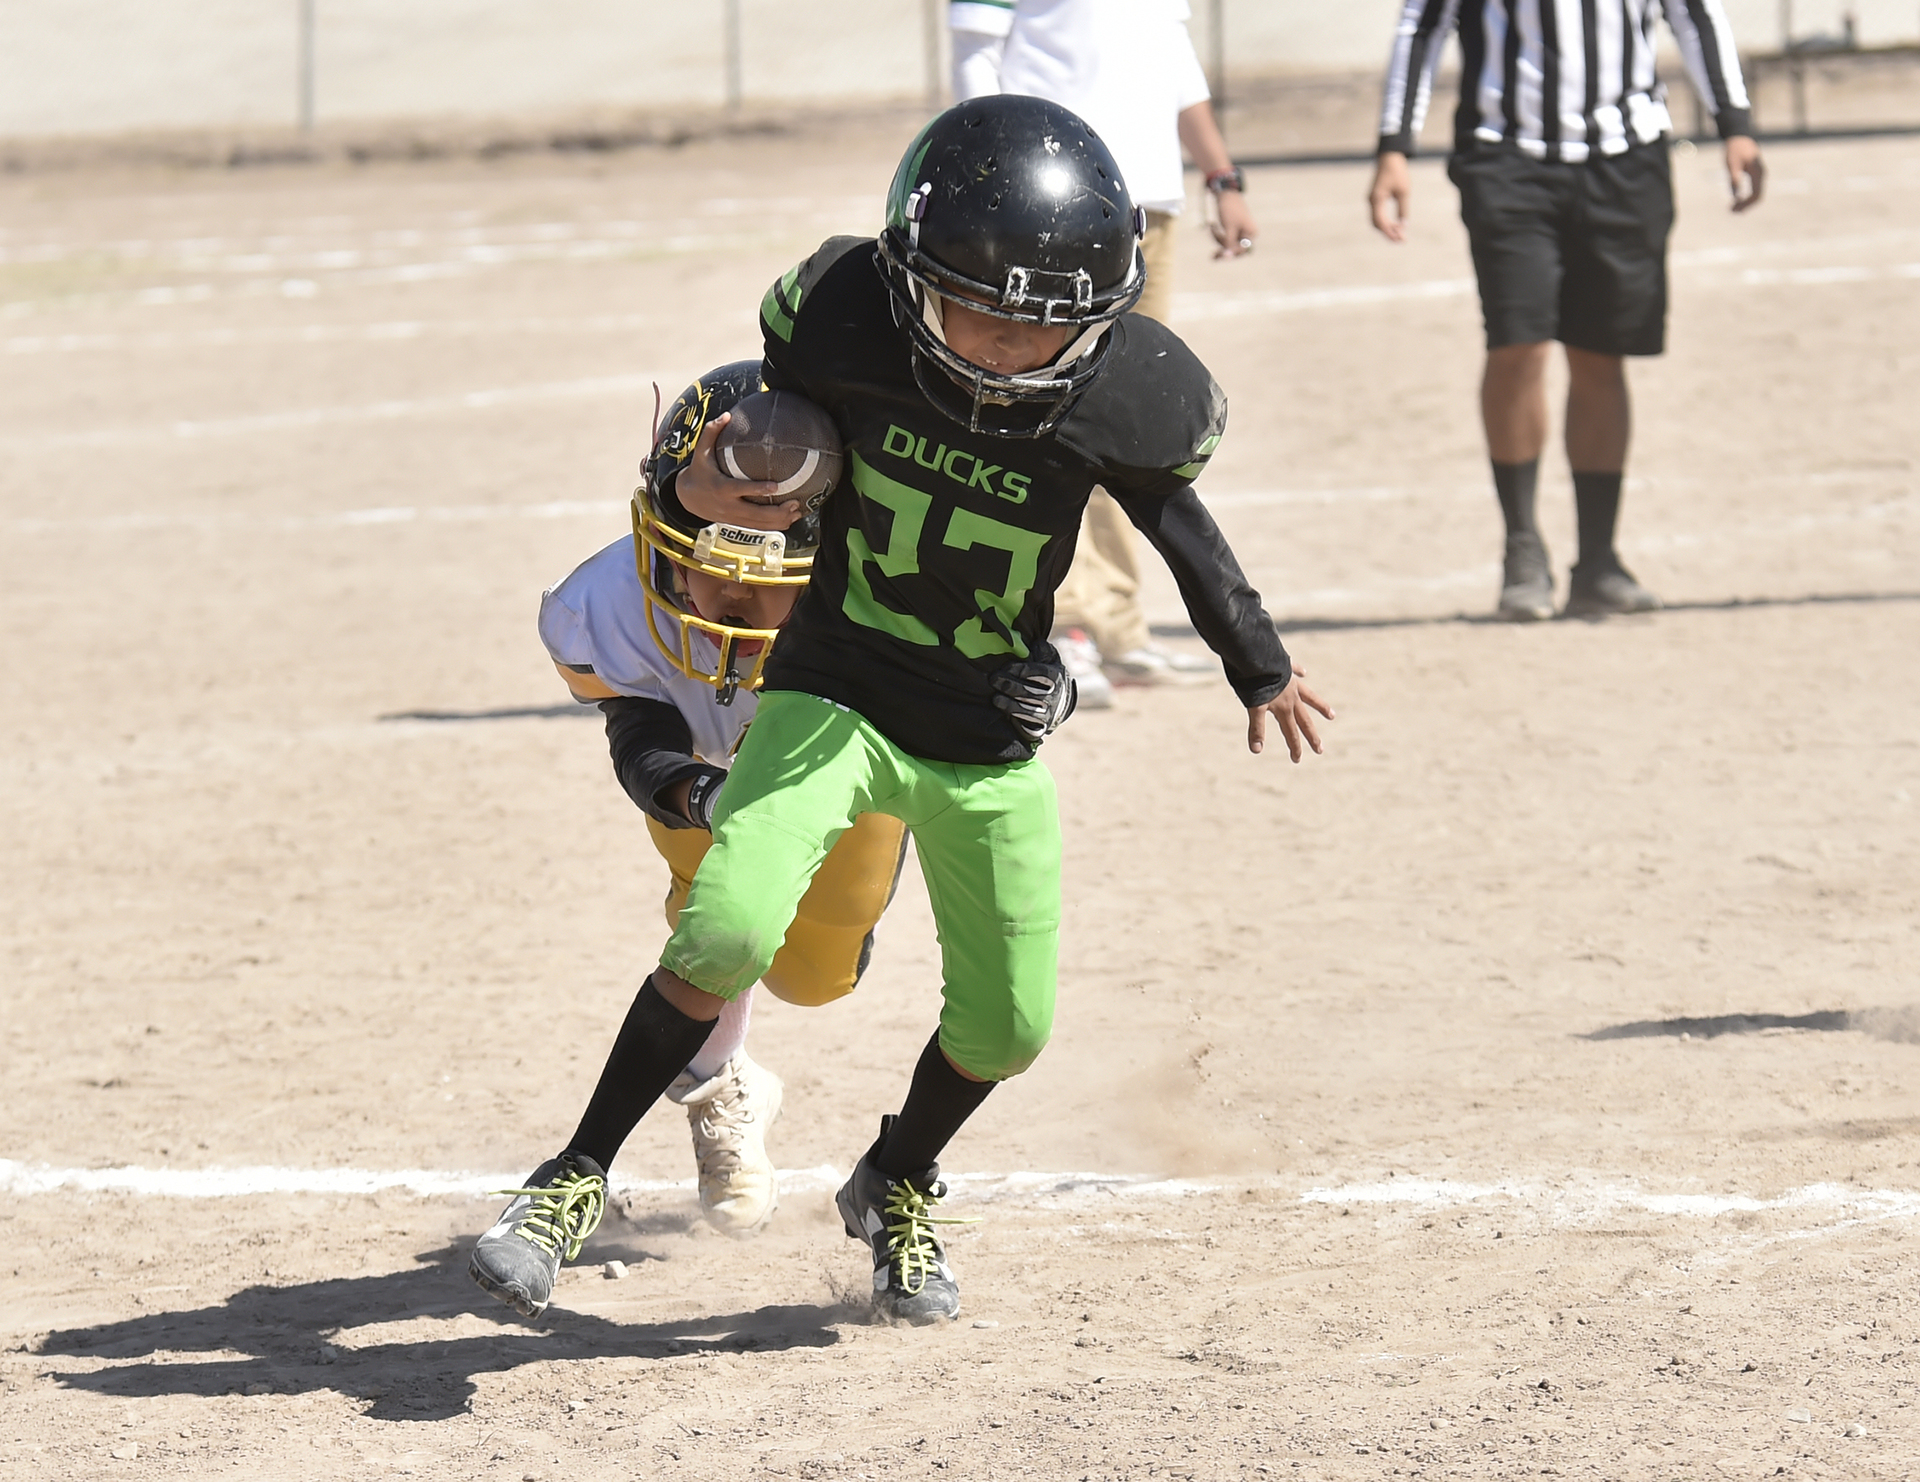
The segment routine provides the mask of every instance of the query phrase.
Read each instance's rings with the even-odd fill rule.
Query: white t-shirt
[[[595,676],[616,693],[661,701],[677,708],[689,724],[695,753],[708,762],[728,766],[741,734],[757,709],[757,694],[742,689],[730,706],[720,706],[716,687],[682,674],[663,654],[650,629],[646,611],[648,599],[639,579],[630,535],[608,545],[543,594],[538,625],[542,640],[556,664],[591,667]],[[692,635],[697,657],[710,664],[717,662],[717,646],[703,633]]]
[[[954,39],[954,91],[961,100],[993,91],[1038,96],[1071,108],[1091,125],[1112,151],[1135,203],[1156,211],[1179,213],[1185,201],[1177,118],[1181,111],[1211,96],[1185,24],[1190,14],[1187,0],[951,0],[949,12]]]

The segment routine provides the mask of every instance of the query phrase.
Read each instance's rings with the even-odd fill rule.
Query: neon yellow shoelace
[[[977,1223],[977,1218],[938,1217],[931,1212],[946,1192],[944,1184],[935,1183],[925,1190],[916,1189],[908,1180],[890,1184],[886,1205],[889,1258],[899,1271],[902,1289],[909,1295],[919,1294],[930,1275],[936,1275],[941,1250],[932,1232],[933,1225]]]
[[[503,1190],[497,1192],[513,1197],[528,1196],[533,1203],[515,1228],[514,1234],[551,1253],[565,1246],[563,1259],[572,1261],[602,1220],[606,1203],[606,1183],[600,1176],[565,1172],[545,1187]]]

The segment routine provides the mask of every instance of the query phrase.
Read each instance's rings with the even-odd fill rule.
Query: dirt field
[[[1498,526],[1473,415],[1479,324],[1451,193],[1436,162],[1418,166],[1415,241],[1396,251],[1363,229],[1357,168],[1259,172],[1260,252],[1222,267],[1187,237],[1180,325],[1233,397],[1233,426],[1205,489],[1306,670],[1341,709],[1324,759],[1249,758],[1227,688],[1129,691],[1049,743],[1067,824],[1068,911],[1057,1039],[1032,1073],[998,1091],[949,1152],[967,1316],[951,1331],[892,1331],[862,1320],[863,1257],[830,1217],[831,1187],[898,1099],[938,1002],[930,919],[912,870],[857,997],[811,1014],[762,1000],[754,1054],[787,1078],[781,1213],[752,1243],[707,1236],[694,1220],[686,1132],[673,1108],[643,1124],[614,1173],[628,1191],[541,1324],[515,1322],[466,1283],[465,1248],[515,1180],[563,1139],[662,932],[663,869],[609,771],[595,713],[568,706],[532,629],[539,590],[620,531],[652,394],[746,352],[762,287],[829,231],[871,229],[899,138],[812,138],[583,160],[278,172],[27,176],[0,181],[0,898],[1,1478],[409,1475],[448,1478],[1912,1477],[1920,1474],[1920,1101],[1919,579],[1920,141],[1779,148],[1772,201],[1734,220],[1708,153],[1682,159],[1671,353],[1635,370],[1640,413],[1623,548],[1670,609],[1643,621],[1492,626]],[[1573,556],[1565,468],[1555,457],[1544,500],[1560,566]],[[1163,575],[1152,608],[1175,642],[1193,643]]]

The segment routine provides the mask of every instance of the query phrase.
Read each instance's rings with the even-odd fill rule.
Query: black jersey
[[[825,505],[823,535],[809,585],[766,664],[765,688],[804,691],[847,706],[911,754],[950,762],[984,764],[1025,760],[1035,751],[991,700],[988,676],[1001,664],[1047,650],[1055,591],[1067,575],[1086,502],[1095,484],[1107,489],[1168,563],[1197,630],[1223,660],[1228,678],[1246,706],[1266,703],[1286,687],[1292,671],[1277,632],[1191,485],[1221,438],[1227,404],[1207,370],[1175,335],[1152,320],[1130,315],[1113,324],[1107,367],[1053,431],[1034,439],[968,432],[921,393],[869,239],[841,237],[830,240],[769,290],[761,310],[768,387],[797,390],[830,412],[846,444],[848,472]]]

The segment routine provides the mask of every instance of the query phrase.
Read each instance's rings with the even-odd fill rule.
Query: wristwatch
[[[1245,193],[1245,179],[1242,170],[1235,165],[1226,169],[1210,172],[1205,179],[1205,184],[1208,191],[1217,194],[1227,191]]]

